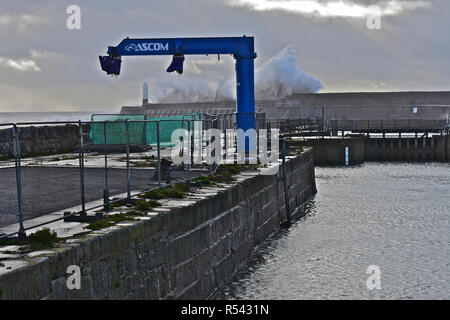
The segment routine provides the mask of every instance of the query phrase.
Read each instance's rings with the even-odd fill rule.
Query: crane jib
[[[181,74],[183,70],[184,55],[232,54],[236,61],[236,87],[237,127],[245,132],[249,129],[255,129],[254,73],[254,60],[256,57],[254,50],[254,37],[220,37],[198,38],[184,38],[134,39],[126,38],[118,45],[108,47],[108,56],[99,56],[101,67],[107,74],[116,75],[120,75],[121,61],[121,56],[165,55],[173,55],[172,62],[167,69],[167,73],[175,71]],[[245,147],[246,153],[249,149],[249,143],[245,142]]]

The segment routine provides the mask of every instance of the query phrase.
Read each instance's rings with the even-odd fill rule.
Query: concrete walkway
[[[23,210],[25,220],[73,207],[81,204],[81,191],[78,153],[67,153],[54,155],[25,158],[21,160],[22,166],[22,178]],[[18,222],[18,213],[16,175],[14,165],[14,160],[0,161],[0,228]],[[130,153],[131,181],[131,191],[141,191],[158,186],[158,180],[152,179],[155,169],[157,156],[156,149],[143,152]],[[104,155],[93,152],[85,154],[84,160],[85,192],[86,202],[103,199],[103,192],[105,185]],[[108,181],[110,197],[127,191],[126,153],[113,153],[108,155]],[[197,169],[189,173],[185,171],[172,171],[171,176],[173,180],[185,179],[189,176],[194,177],[206,172],[205,170]],[[161,148],[161,157],[169,157],[171,153],[171,148]]]
[[[22,167],[23,184],[22,188],[23,196],[23,210],[25,220],[81,204],[81,194],[79,169],[74,167]],[[0,197],[1,201],[0,212],[0,227],[17,222],[17,198],[15,168],[1,168],[0,173]],[[104,169],[96,168],[85,168],[85,189],[86,201],[102,199],[105,182]],[[153,179],[154,169],[150,168],[131,169],[131,190],[143,190],[158,186],[158,182]],[[126,169],[108,169],[108,182],[111,197],[127,191]],[[175,179],[187,179],[187,172],[179,171],[173,171],[171,176]],[[192,177],[199,175],[199,171],[190,173]]]

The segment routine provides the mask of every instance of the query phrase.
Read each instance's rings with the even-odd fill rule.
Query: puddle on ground
[[[54,254],[54,252],[49,250],[41,250],[43,251],[38,251],[32,252],[27,254],[28,257],[31,258],[40,256],[45,255]]]
[[[21,260],[7,260],[3,261],[0,261],[0,275],[2,275],[12,271],[23,267],[29,264],[28,263],[28,262]]]

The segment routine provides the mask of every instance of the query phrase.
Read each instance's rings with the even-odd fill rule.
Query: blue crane
[[[237,112],[237,127],[245,132],[249,129],[255,129],[254,75],[254,60],[257,56],[254,50],[254,37],[241,37],[188,38],[164,38],[142,39],[134,39],[126,38],[116,47],[108,47],[108,56],[100,56],[101,65],[103,70],[109,74],[116,75],[120,75],[121,56],[164,55],[173,55],[173,59],[172,63],[167,70],[169,72],[176,71],[181,74],[183,70],[184,55],[232,54],[236,61]],[[245,143],[247,153],[248,151],[248,143]]]

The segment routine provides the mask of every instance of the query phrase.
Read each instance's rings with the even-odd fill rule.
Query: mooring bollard
[[[161,177],[165,179],[166,184],[170,184],[171,176],[171,169],[172,161],[169,160],[165,158],[162,158],[161,161],[160,167],[160,171],[159,173]],[[154,179],[159,174],[156,171],[153,177]]]
[[[83,139],[82,124],[81,120],[78,121],[79,127],[79,137],[80,141],[79,154],[80,177],[80,183],[82,208],[81,215],[85,215],[86,214],[85,207],[85,195],[84,174],[84,153],[83,146],[84,144]]]
[[[18,237],[21,238],[26,238],[26,234],[23,223],[24,221],[23,217],[22,194],[22,185],[21,162],[21,154],[20,145],[19,132],[17,127],[14,123],[13,129],[13,133],[14,155],[15,162],[16,180],[17,193],[18,207],[19,226]]]

